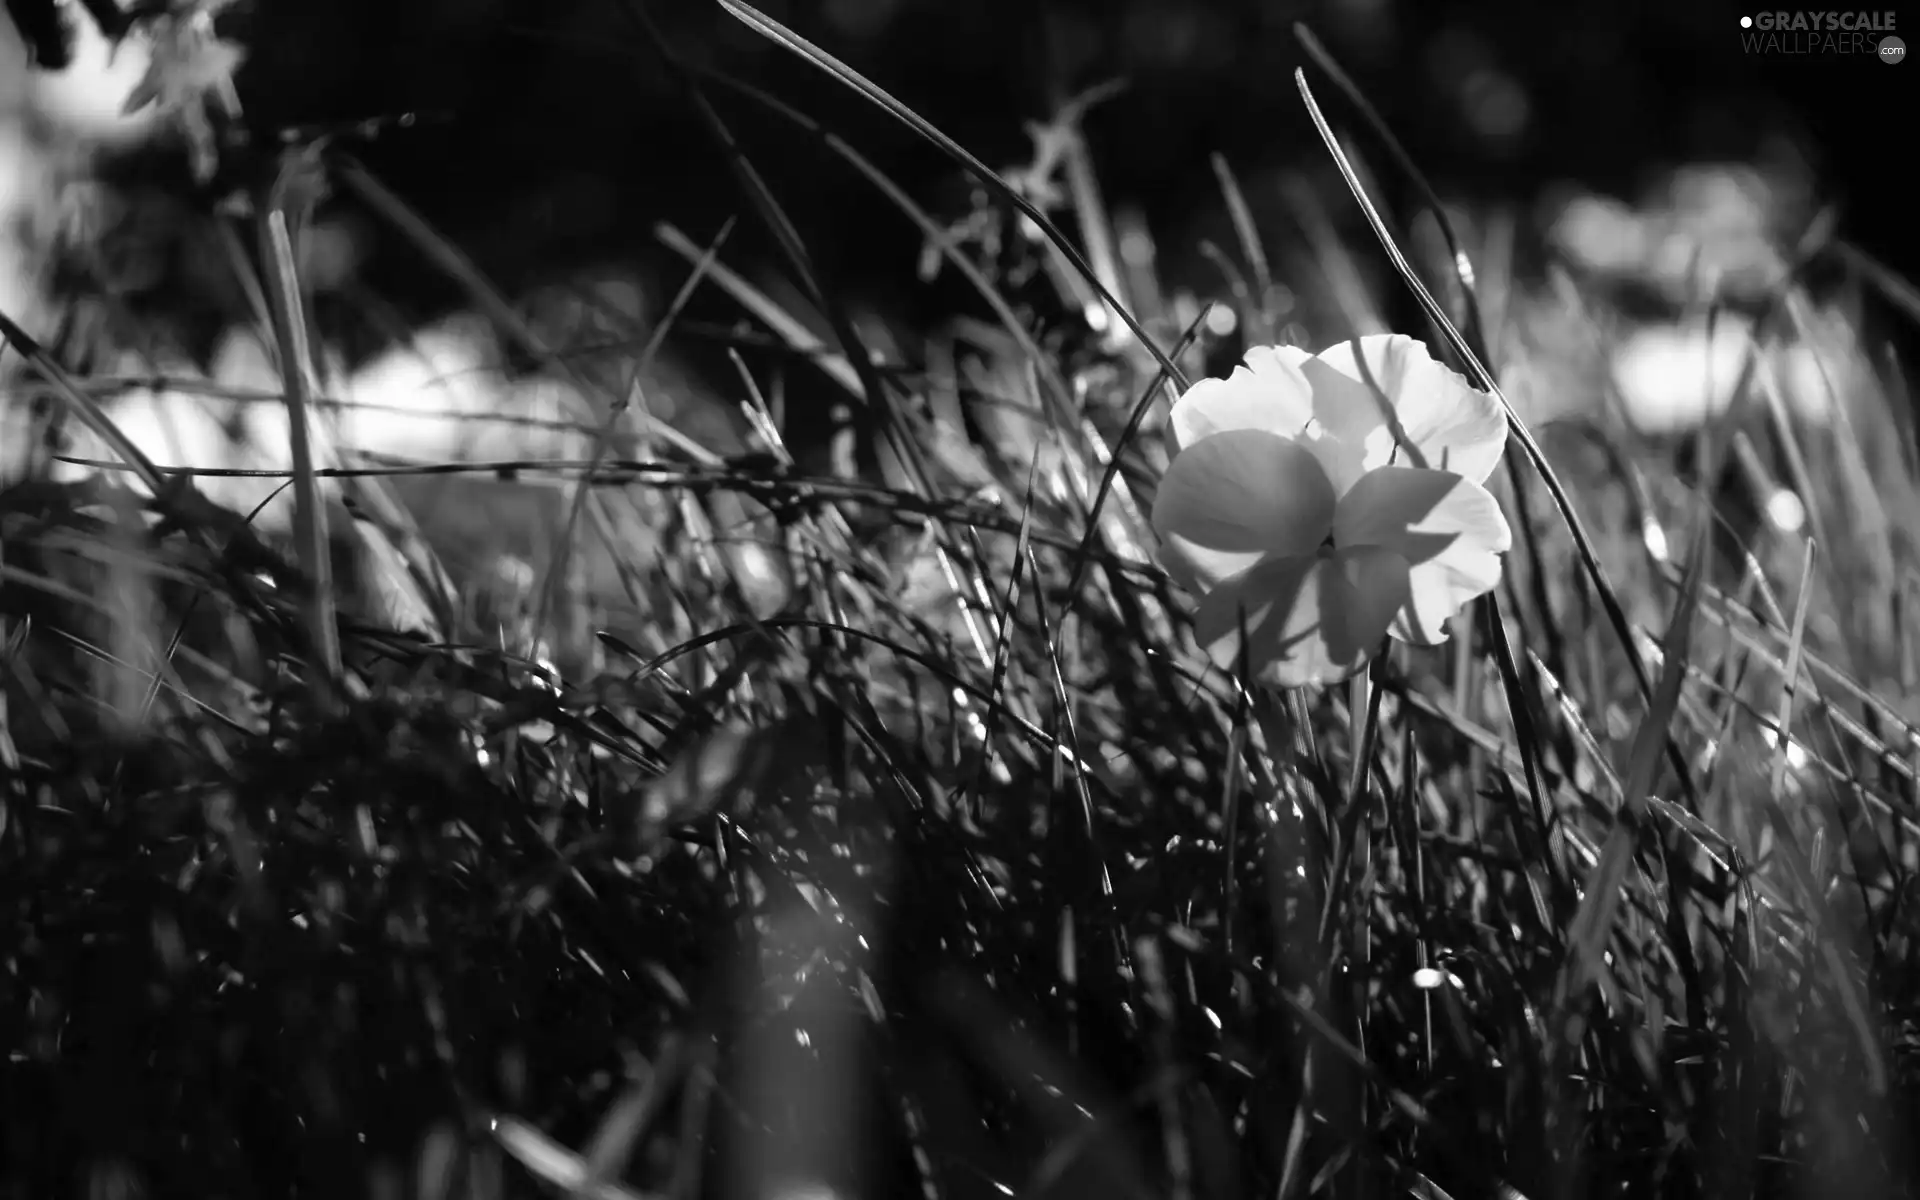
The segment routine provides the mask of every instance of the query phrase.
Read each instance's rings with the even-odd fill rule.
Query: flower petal
[[[1400,334],[1370,335],[1328,348],[1315,358],[1316,366],[1302,368],[1314,389],[1314,417],[1339,441],[1364,444],[1367,470],[1392,462],[1453,472],[1483,484],[1501,458],[1508,437],[1505,411],[1497,398],[1470,385],[1465,378],[1435,360],[1422,342]],[[1379,402],[1360,369],[1361,356],[1417,456],[1394,453],[1398,439],[1381,440],[1380,431],[1391,431]]]
[[[1271,555],[1311,554],[1331,530],[1336,501],[1331,486],[1315,458],[1297,442],[1269,433],[1243,429],[1216,434],[1196,442],[1176,456],[1162,480],[1153,505],[1152,524],[1162,540],[1162,557],[1168,568],[1184,585],[1204,591]]]
[[[1379,650],[1395,614],[1405,606],[1409,593],[1408,562],[1391,550],[1370,546],[1324,551],[1312,556],[1267,559],[1210,592],[1195,614],[1196,636],[1219,665],[1230,670],[1245,664],[1253,680],[1280,688],[1333,682],[1353,674]]]
[[[1343,494],[1364,471],[1368,435],[1374,435],[1378,465],[1391,460],[1392,432],[1380,415],[1382,405],[1366,390],[1327,365],[1319,363],[1311,352],[1294,345],[1272,345],[1253,348],[1247,354],[1248,363],[1261,363],[1261,371],[1298,376],[1306,398],[1298,406],[1289,405],[1289,416],[1299,421],[1290,431],[1319,459],[1333,486],[1336,497]],[[1340,432],[1330,429],[1324,417],[1332,417]]]
[[[1410,566],[1412,588],[1390,631],[1395,638],[1416,644],[1437,645],[1447,640],[1445,622],[1475,598],[1491,590],[1500,580],[1503,553],[1511,547],[1511,531],[1496,499],[1479,484],[1450,472],[1406,467],[1383,467],[1367,473],[1340,501],[1335,518],[1335,542],[1342,547],[1381,546],[1397,552]]]
[[[1313,416],[1311,389],[1297,362],[1276,352],[1276,347],[1256,347],[1247,351],[1243,365],[1237,367],[1228,379],[1206,379],[1194,384],[1172,405],[1171,422],[1177,448],[1184,451],[1206,437],[1229,430],[1257,430],[1288,436],[1298,436]]]

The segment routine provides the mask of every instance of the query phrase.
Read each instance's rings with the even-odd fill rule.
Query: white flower
[[[1194,619],[1199,640],[1224,667],[1245,662],[1255,680],[1282,687],[1331,682],[1354,673],[1378,650],[1385,636],[1424,646],[1445,642],[1447,620],[1497,584],[1512,535],[1495,499],[1482,486],[1504,453],[1507,425],[1500,403],[1430,357],[1422,344],[1402,335],[1377,335],[1334,346],[1316,357],[1294,347],[1256,347],[1228,380],[1202,380],[1173,406],[1172,426],[1178,450],[1157,494],[1152,518],[1169,572],[1202,597]]]
[[[233,0],[188,0],[150,19],[147,27],[152,51],[146,72],[130,92],[123,107],[123,115],[133,114],[154,103],[164,119],[174,120],[187,143],[196,180],[210,182],[217,168],[217,131],[210,113],[217,109],[227,118],[239,117],[241,109],[233,78],[245,58],[245,48],[217,36],[213,20],[219,11],[230,6]]]

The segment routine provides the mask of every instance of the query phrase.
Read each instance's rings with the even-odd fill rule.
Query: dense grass
[[[947,244],[1001,324],[973,322],[916,363],[871,362],[832,294],[804,318],[782,312],[675,230],[661,236],[690,257],[689,288],[723,287],[864,407],[867,477],[803,472],[788,455],[764,359],[740,360],[752,454],[725,458],[646,423],[643,395],[599,394],[595,461],[522,463],[493,493],[540,493],[550,552],[520,575],[438,567],[484,560],[499,511],[459,527],[417,518],[398,495],[440,469],[317,448],[295,459],[306,512],[287,546],[140,471],[1,493],[0,895],[7,1195],[735,1195],[1605,1196],[1906,1195],[1920,1071],[1914,646],[1906,633],[1915,446],[1897,367],[1870,341],[1825,343],[1840,421],[1796,416],[1762,368],[1680,460],[1600,419],[1515,438],[1496,487],[1517,532],[1505,579],[1438,652],[1392,651],[1353,685],[1286,696],[1243,690],[1193,647],[1186,599],[1158,571],[1144,514],[1165,459],[1165,405],[1202,359],[1199,312],[1126,296],[1153,346],[1004,298],[1012,275],[1069,260],[1029,241],[998,257]],[[1538,330],[1539,289],[1498,269],[1498,222],[1460,231],[1471,281],[1443,254],[1408,266],[1433,289],[1431,343],[1466,369],[1547,381],[1603,414],[1606,375]],[[487,283],[359,166],[334,159],[335,181],[390,220],[536,358],[550,352]],[[1240,218],[1241,328],[1271,337],[1264,241],[1223,170],[1224,202]],[[1801,247],[1800,267],[1838,267],[1843,297],[1912,295],[1822,226]],[[300,363],[298,283],[268,245],[259,289],[283,364]],[[1769,470],[1797,484],[1811,511],[1805,534],[1726,512]],[[353,501],[356,587],[315,589],[331,490]],[[50,396],[107,440],[110,412],[9,326]],[[1811,295],[1795,273],[1771,289],[1760,346],[1803,342]],[[1076,218],[1092,279],[1119,280],[1098,252],[1107,217],[1081,189]],[[742,156],[743,208],[780,229],[779,207]],[[1352,141],[1387,175],[1409,170],[1362,121]],[[1386,298],[1349,292],[1327,324],[1368,321]],[[1331,278],[1376,248],[1314,245]],[[326,410],[298,365],[286,365],[288,402]],[[1598,338],[1609,298],[1587,293],[1576,308]],[[885,181],[840,140],[851,180]]]

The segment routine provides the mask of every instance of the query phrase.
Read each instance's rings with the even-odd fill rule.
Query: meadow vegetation
[[[1064,165],[1057,194],[991,173],[864,79],[735,0],[740,18],[870,99],[981,179],[977,221],[950,227],[859,155],[860,132],[795,121],[845,168],[832,187],[881,187],[986,313],[869,354],[868,321],[809,279],[807,248],[737,147],[740,217],[778,232],[799,290],[784,300],[729,270],[725,231],[656,231],[686,264],[677,292],[644,329],[603,292],[534,320],[340,145],[289,159],[283,187],[236,228],[284,231],[239,255],[259,318],[230,371],[72,372],[12,318],[3,321],[13,480],[0,494],[0,1176],[6,1196],[1158,1196],[1900,1196],[1920,1185],[1920,743],[1911,530],[1920,510],[1912,400],[1891,332],[1920,318],[1920,294],[1821,211],[1787,234],[1703,235],[1683,212],[1585,211],[1547,270],[1528,265],[1531,218],[1445,206],[1310,35],[1298,95],[1350,190],[1317,201],[1364,208],[1375,237],[1279,250],[1220,161],[1221,202],[1241,236],[1216,254],[1223,304],[1157,285],[1153,261]],[[1318,342],[1385,330],[1383,312],[1417,312],[1431,352],[1509,406],[1508,451],[1488,482],[1513,530],[1499,585],[1458,617],[1440,648],[1390,648],[1345,683],[1283,691],[1243,685],[1194,644],[1191,598],[1164,573],[1148,515],[1171,452],[1170,401],[1237,349],[1299,336],[1281,296],[1325,296]],[[303,198],[319,178],[460,287],[485,338],[538,364],[544,390],[446,383],[498,367],[466,334],[396,355],[352,397],[303,305]],[[728,447],[689,434],[653,396],[686,299],[715,290],[741,308]],[[852,414],[823,458],[792,447],[781,381],[824,376]],[[240,431],[253,458],[209,466],[229,437],[167,443],[171,420]],[[1631,294],[1666,288],[1677,318],[1648,335]],[[451,456],[427,418],[485,441]],[[63,444],[23,430],[30,411],[71,431]],[[424,391],[403,427],[367,415]],[[696,92],[742,86],[683,65]],[[1641,248],[1603,264],[1580,239]]]

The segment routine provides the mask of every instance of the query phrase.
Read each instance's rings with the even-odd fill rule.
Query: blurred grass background
[[[236,145],[198,182],[160,114],[119,116],[142,49],[82,34],[73,68],[38,72],[0,44],[0,310],[9,320],[0,428],[0,1031],[8,1195],[1471,1196],[1909,1195],[1920,1045],[1915,822],[1914,437],[1907,354],[1919,305],[1875,126],[1905,77],[1874,62],[1745,62],[1719,5],[1640,5],[1553,14],[1524,5],[764,5],[973,151],[1058,225],[1169,359],[1158,363],[1005,196],[719,6],[585,3],[256,6],[222,15],[252,147],[331,129],[292,204],[264,189],[283,160]],[[1438,652],[1394,651],[1356,684],[1289,699],[1247,693],[1204,661],[1145,527],[1175,379],[1225,373],[1248,345],[1402,330],[1459,359],[1445,324],[1483,362],[1543,451],[1495,477],[1517,537],[1504,582]],[[1415,305],[1313,130],[1291,73],[1300,66],[1445,321]],[[1293,31],[1302,19],[1354,77],[1350,95]],[[1354,98],[1376,105],[1423,174],[1397,162]],[[311,410],[311,461],[293,452],[290,396]],[[260,241],[274,213],[293,224],[282,260]],[[320,547],[295,493],[329,515]]]

